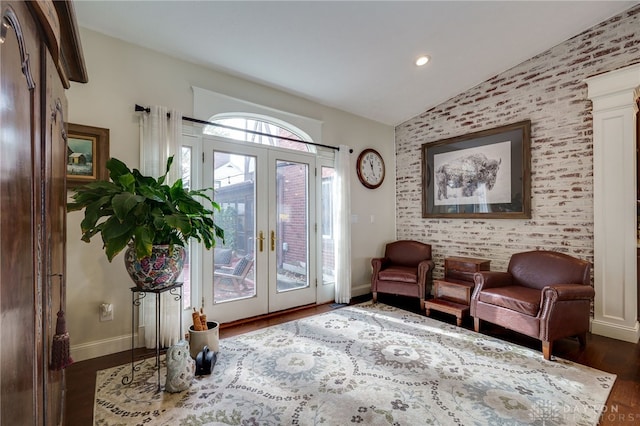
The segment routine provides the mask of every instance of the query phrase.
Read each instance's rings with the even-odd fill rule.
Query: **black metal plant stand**
[[[132,297],[131,337],[131,374],[123,377],[122,382],[123,385],[130,385],[133,381],[135,372],[140,370],[140,366],[145,359],[141,360],[136,366],[134,353],[135,345],[135,339],[134,335],[135,329],[135,307],[140,306],[144,298],[150,293],[156,294],[156,316],[155,320],[156,334],[155,355],[156,361],[155,368],[157,372],[157,391],[161,391],[160,376],[160,348],[159,344],[160,326],[160,320],[161,294],[168,291],[173,295],[176,301],[182,300],[183,294],[183,282],[177,282],[171,285],[157,289],[144,289],[137,287],[131,287]],[[182,308],[180,303],[179,309],[180,327],[180,333],[182,333]]]

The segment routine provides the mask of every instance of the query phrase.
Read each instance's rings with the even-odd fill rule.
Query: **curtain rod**
[[[257,131],[243,129],[239,128],[199,119],[183,116],[181,120],[201,124],[210,125],[236,131],[240,131],[261,136],[265,136],[277,139],[297,142],[330,149],[337,150],[341,149],[338,147],[322,144],[281,136],[277,136]],[[135,104],[135,112],[144,112],[149,113],[151,108]],[[353,149],[349,149],[349,153],[353,153]],[[167,117],[170,117],[170,113],[167,113]]]

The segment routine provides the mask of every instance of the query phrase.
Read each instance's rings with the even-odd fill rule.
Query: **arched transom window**
[[[203,133],[207,134],[231,139],[307,152],[316,152],[315,147],[304,142],[312,142],[311,138],[303,131],[290,124],[271,117],[256,115],[233,113],[227,113],[214,115],[208,121],[217,124],[204,126]]]

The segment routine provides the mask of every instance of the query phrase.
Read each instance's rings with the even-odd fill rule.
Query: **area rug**
[[[545,362],[542,353],[382,304],[366,303],[220,340],[218,359],[212,375],[195,378],[189,390],[174,394],[158,392],[154,358],[144,362],[131,385],[122,385],[122,377],[132,372],[129,364],[98,372],[94,408],[94,425],[343,425],[357,423],[368,425],[505,425],[526,424],[549,425],[596,425],[615,379],[613,375],[561,359]],[[161,361],[161,378],[165,374]]]

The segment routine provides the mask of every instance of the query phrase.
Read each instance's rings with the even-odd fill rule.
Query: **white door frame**
[[[213,280],[212,273],[214,269],[212,253],[205,251],[202,256],[202,277],[200,294],[204,302],[205,311],[214,320],[220,322],[228,322],[302,305],[316,302],[318,296],[316,284],[318,276],[317,260],[316,187],[318,181],[315,177],[316,157],[314,153],[306,153],[230,140],[214,136],[202,135],[203,157],[203,187],[209,187],[213,181],[213,151],[215,151],[255,157],[256,181],[260,186],[256,190],[255,209],[257,213],[255,218],[254,263],[255,273],[256,295],[250,298],[214,304],[212,286]],[[270,254],[270,233],[275,224],[275,203],[269,200],[275,200],[275,190],[271,181],[275,168],[276,159],[290,160],[309,164],[308,189],[308,244],[309,254],[308,277],[311,290],[303,295],[297,290],[278,294],[276,287],[276,265],[275,256]],[[257,238],[262,229],[264,237],[264,251],[260,253]],[[264,186],[259,183],[266,179]],[[259,208],[265,210],[261,215]]]

